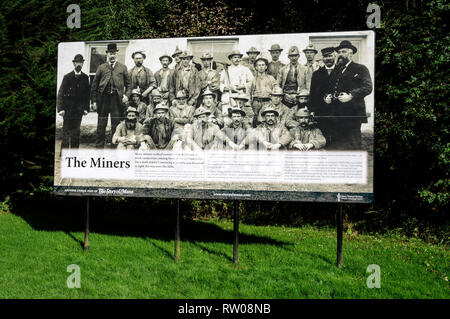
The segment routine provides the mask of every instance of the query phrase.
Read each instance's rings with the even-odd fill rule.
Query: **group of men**
[[[307,63],[299,64],[300,52],[297,46],[290,47],[287,54],[290,62],[285,65],[278,60],[283,49],[275,43],[268,49],[271,59],[254,47],[246,51],[248,58],[244,60],[241,52],[234,50],[228,55],[229,63],[215,61],[211,52],[205,52],[201,57],[202,65],[193,62],[193,55],[188,51],[182,51],[177,47],[172,55],[164,54],[159,58],[162,68],[154,73],[143,65],[146,58],[145,52],[137,51],[132,54],[135,66],[129,70],[117,60],[117,45],[113,43],[107,45],[107,61],[99,66],[90,85],[87,75],[80,71],[85,59],[78,53],[73,60],[75,70],[65,75],[58,93],[57,108],[59,114],[64,117],[62,148],[79,146],[80,125],[82,116],[91,109],[98,113],[96,148],[103,148],[105,144],[105,132],[109,116],[111,120],[112,142],[119,149],[175,149],[192,150],[243,149],[266,150],[290,149],[303,151],[324,149],[337,150],[361,150],[361,124],[367,122],[364,97],[372,92],[372,83],[368,68],[351,60],[358,49],[349,41],[343,40],[338,47],[328,47],[321,50],[323,59],[319,64],[315,58],[318,52],[312,43],[303,50]],[[168,67],[175,61],[174,68]]]

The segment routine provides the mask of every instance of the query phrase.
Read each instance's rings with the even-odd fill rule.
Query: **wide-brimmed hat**
[[[273,44],[268,51],[270,52],[273,51],[283,51],[283,50],[280,46],[279,44]]]
[[[153,89],[151,93],[151,96],[154,97],[162,97],[162,96],[159,90],[157,89]]]
[[[295,114],[296,117],[310,117],[311,115],[310,111],[305,107],[306,108],[299,109]]]
[[[295,55],[299,55],[299,53],[300,55],[299,50],[297,46],[292,46],[290,48],[289,47],[288,56]]]
[[[327,47],[322,49],[321,48],[321,52],[322,56],[323,56],[327,55],[336,51],[335,48],[336,47]]]
[[[135,52],[132,53],[132,58],[133,60],[136,54],[141,54],[145,60],[146,58],[146,54],[142,51],[137,51]]]
[[[204,114],[209,115],[211,114],[211,111],[208,109],[202,106],[200,106],[200,107],[196,109],[193,116],[197,118],[199,116]]]
[[[176,48],[173,54],[172,55],[173,58],[175,58],[175,56],[176,56],[182,53],[182,52],[177,45]]]
[[[154,114],[157,110],[163,110],[167,112],[169,112],[169,109],[167,105],[165,104],[167,103],[161,102],[163,103],[158,103],[155,107],[153,111]]]
[[[243,55],[244,54],[241,54],[239,50],[234,50],[228,55],[228,59],[231,60],[231,57],[235,55],[239,55],[241,59]]]
[[[304,89],[301,89],[297,94],[296,96],[298,97],[305,96],[309,97],[309,95],[310,95],[308,90]]]
[[[84,62],[84,59],[82,55],[80,54],[76,54],[73,60],[71,61],[74,62]]]
[[[255,47],[250,47],[250,49],[246,52],[247,54],[252,53],[260,54],[260,51]]]
[[[270,106],[269,106],[264,109],[263,110],[261,113],[262,116],[265,116],[266,113],[272,112],[276,114],[276,116],[279,116],[279,112],[274,108]]]
[[[283,90],[278,86],[274,86],[270,94],[270,95],[279,96],[283,96],[284,94]]]
[[[173,58],[169,55],[166,53],[163,54],[163,55],[159,57],[160,62],[162,59],[163,58],[165,57],[169,59],[169,64],[171,64],[173,60]]]
[[[313,52],[318,53],[317,49],[315,48],[313,44],[311,44],[311,43],[307,45],[305,49],[303,49],[303,52],[308,51],[315,51]]]
[[[209,95],[211,95],[215,97],[216,95],[215,93],[210,90],[209,85],[202,94],[201,96],[203,97]]]
[[[137,114],[139,113],[137,109],[135,107],[129,106],[126,111],[126,115],[127,114],[131,112],[133,112]]]
[[[249,99],[248,95],[246,93],[242,92],[238,93],[232,94],[231,98],[239,100],[243,100],[248,101]]]
[[[130,95],[133,96],[131,95],[136,95],[141,96],[141,94],[140,89],[136,89],[138,88],[132,90]]]
[[[357,48],[351,44],[351,42],[347,40],[343,40],[338,47],[335,48],[336,51],[338,51],[343,48],[349,48],[353,50],[353,53],[355,53],[357,52]]]
[[[119,50],[117,48],[117,44],[115,43],[109,43],[107,46],[107,48],[106,53],[111,52],[118,52]]]
[[[242,109],[239,107],[234,107],[230,109],[229,110],[230,117],[233,113],[239,113],[243,116],[245,117],[246,116],[246,112]]]
[[[208,52],[205,52],[201,57],[200,59],[202,60],[213,59],[213,57],[212,53]]]
[[[192,59],[193,57],[192,53],[190,51],[184,50],[186,51],[183,51],[179,57],[180,58],[188,58]]]

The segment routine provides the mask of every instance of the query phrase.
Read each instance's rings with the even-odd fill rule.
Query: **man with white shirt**
[[[253,75],[248,67],[239,64],[243,55],[238,50],[234,50],[229,54],[228,58],[231,62],[231,66],[226,66],[224,70],[220,73],[220,88],[221,92],[230,94],[233,93],[245,92],[249,92],[251,82],[253,79]]]

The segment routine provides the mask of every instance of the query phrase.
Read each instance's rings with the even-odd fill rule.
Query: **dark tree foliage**
[[[78,2],[81,8],[81,29],[67,29],[67,7],[72,1],[47,1],[3,0],[0,15],[0,96],[1,200],[10,194],[21,192],[27,194],[38,192],[50,194],[52,187],[56,85],[57,46],[59,42],[95,40],[241,34],[311,32],[357,30],[367,30],[367,1],[343,1],[337,2],[280,0],[276,2],[224,0],[171,0],[131,1],[87,0]],[[384,0],[376,2],[381,6],[382,27],[376,30],[376,74],[375,203],[369,210],[383,211],[386,218],[407,216],[408,220],[426,219],[438,224],[448,225],[449,189],[450,154],[448,98],[449,82],[449,35],[446,17],[449,12],[449,3],[443,0],[421,1],[401,1]],[[261,217],[269,222],[297,224],[300,216],[288,212],[298,212],[298,206],[291,203],[243,203],[249,222]],[[200,216],[205,206],[217,213],[228,211],[228,203],[220,201],[212,201],[206,206],[192,200],[190,207]],[[316,212],[320,205],[304,204],[302,210]],[[364,211],[369,207],[360,206],[353,211]]]

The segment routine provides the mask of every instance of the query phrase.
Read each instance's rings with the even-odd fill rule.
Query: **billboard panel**
[[[340,202],[371,203],[373,196],[374,79],[374,34],[371,30],[350,32],[256,35],[214,37],[81,42],[60,43],[58,53],[55,161],[55,193],[61,195],[161,197],[186,198]]]

